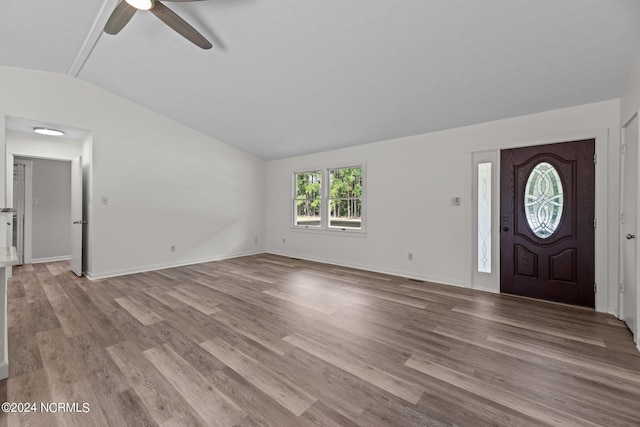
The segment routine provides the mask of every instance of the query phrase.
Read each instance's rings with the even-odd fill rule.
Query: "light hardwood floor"
[[[67,262],[16,267],[9,285],[9,379],[0,382],[0,401],[37,402],[88,403],[88,413],[12,413],[0,415],[0,425],[223,426],[299,426],[332,425],[347,426],[532,425],[621,426],[640,425],[640,353],[634,348],[629,330],[613,317],[584,309],[479,292],[270,255],[260,255],[89,282],[70,273]]]

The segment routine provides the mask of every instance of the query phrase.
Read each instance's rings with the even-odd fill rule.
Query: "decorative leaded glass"
[[[553,235],[560,223],[562,217],[564,197],[562,183],[559,175],[556,169],[550,164],[546,162],[540,162],[532,171],[527,180],[524,193],[524,199],[525,213],[528,224],[535,235],[541,238],[546,239]]]
[[[491,273],[491,187],[491,171],[492,163],[479,163],[478,166],[478,271],[481,272]]]

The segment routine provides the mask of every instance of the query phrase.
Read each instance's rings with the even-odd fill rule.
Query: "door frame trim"
[[[609,241],[608,230],[609,224],[608,201],[608,162],[609,128],[553,135],[524,139],[511,139],[465,148],[466,180],[467,184],[465,192],[466,199],[472,201],[472,189],[475,179],[473,175],[474,163],[474,153],[494,151],[496,155],[496,182],[500,183],[500,150],[588,139],[595,139],[595,149],[597,161],[595,171],[595,214],[597,222],[595,233],[595,274],[596,286],[595,311],[616,314],[619,310],[619,305],[611,307],[609,297],[610,289],[608,285],[609,269]],[[477,225],[473,223],[475,204],[470,202],[465,213],[466,230],[465,235],[465,244],[468,249],[467,258],[468,279],[469,287],[494,293],[500,293],[500,271],[499,258],[494,265],[496,269],[495,280],[491,286],[474,282],[475,264],[473,245],[473,237],[477,230]],[[495,226],[492,232],[492,243],[499,246],[500,241],[498,231]],[[499,188],[494,188],[493,197],[499,197]],[[619,252],[614,255],[619,259]]]

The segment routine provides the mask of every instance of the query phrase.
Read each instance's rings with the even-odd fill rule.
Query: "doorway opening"
[[[6,117],[6,195],[5,206],[16,208],[15,227],[11,224],[7,234],[22,256],[21,263],[62,261],[68,258],[73,272],[79,276],[90,270],[89,229],[87,222],[90,215],[89,201],[92,155],[92,136],[90,131],[60,125],[52,126],[67,132],[64,137],[45,136],[32,133],[34,127],[52,127],[49,123],[28,119]],[[25,178],[22,186],[22,163],[26,164],[24,170]]]
[[[13,197],[14,205],[13,241],[18,253],[19,265],[33,263],[62,261],[71,259],[71,250],[70,245],[71,227],[69,219],[71,218],[71,162],[67,160],[55,160],[36,158],[14,157],[14,170]]]

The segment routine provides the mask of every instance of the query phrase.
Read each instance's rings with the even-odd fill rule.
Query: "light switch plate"
[[[452,197],[451,200],[451,206],[460,206],[461,201],[460,197]]]
[[[101,199],[101,204],[105,205],[109,204],[109,198],[106,196],[102,196]]]

